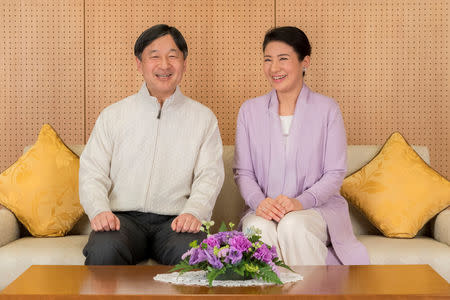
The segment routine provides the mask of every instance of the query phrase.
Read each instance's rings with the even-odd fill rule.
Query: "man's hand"
[[[191,214],[187,213],[178,216],[174,219],[171,225],[172,230],[178,232],[183,232],[196,233],[200,231],[201,223],[196,217]]]
[[[91,224],[92,230],[97,231],[116,231],[120,229],[120,221],[117,217],[116,215],[109,211],[105,211],[98,214],[91,220]]]
[[[277,222],[279,222],[286,212],[283,206],[273,199],[271,198],[265,198],[258,206],[255,213],[256,215],[264,218],[268,220],[274,220]]]
[[[274,200],[284,209],[285,213],[288,213],[292,211],[298,211],[303,209],[302,204],[298,200],[294,198],[290,198],[284,195],[280,195]]]

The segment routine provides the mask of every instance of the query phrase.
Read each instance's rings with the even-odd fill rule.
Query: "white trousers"
[[[242,221],[243,231],[252,226],[259,228],[262,232],[261,238],[264,243],[272,246],[276,246],[277,252],[288,266],[300,265],[324,265],[327,256],[329,240],[328,236],[326,223],[320,213],[313,209],[306,209],[308,210],[294,211],[287,214],[278,223],[274,221],[269,221],[252,213],[245,216]]]

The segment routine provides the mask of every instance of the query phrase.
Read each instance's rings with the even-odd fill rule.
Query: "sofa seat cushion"
[[[19,228],[19,224],[13,213],[6,208],[4,207],[0,207],[0,227],[2,232],[0,234],[0,247],[9,243],[19,238],[20,234]]]
[[[427,237],[416,237],[412,239],[405,239],[387,238],[383,236],[367,235],[361,235],[356,237],[364,244],[368,250],[371,264],[378,265],[390,265],[413,264],[428,264],[445,279],[450,282],[450,247],[431,238]]]
[[[0,279],[0,290],[5,287],[32,265],[83,265],[85,260],[83,255],[82,250],[88,239],[88,235],[74,235],[65,237],[51,238],[45,238],[27,237],[16,240],[0,248],[0,259],[2,269]]]
[[[32,265],[84,265],[85,258],[82,251],[88,240],[89,235],[67,235],[69,236],[54,238],[47,238],[25,237],[14,241],[0,248],[1,275],[0,278],[0,291],[14,280]],[[158,263],[150,258],[149,260],[139,263],[142,265],[154,265]]]

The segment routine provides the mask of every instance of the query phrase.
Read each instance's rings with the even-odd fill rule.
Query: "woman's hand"
[[[285,214],[286,214],[292,211],[298,211],[303,209],[303,208],[302,204],[298,200],[294,198],[290,198],[284,195],[279,195],[275,200],[276,203],[280,205],[285,212]]]
[[[279,222],[281,219],[285,214],[286,213],[284,208],[275,200],[271,198],[265,198],[258,206],[256,210],[256,215],[264,218],[267,220],[273,220],[277,222]]]

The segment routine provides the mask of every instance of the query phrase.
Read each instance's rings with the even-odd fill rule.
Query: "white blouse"
[[[288,115],[290,116],[280,116],[281,124],[282,131],[285,144],[286,144],[288,135],[289,135],[289,132],[293,118],[293,115]]]

